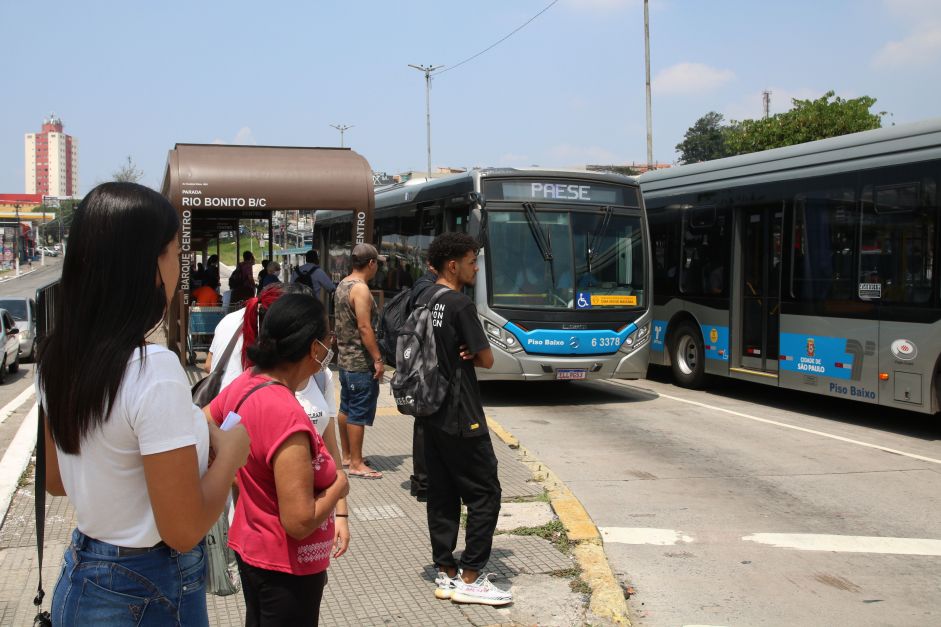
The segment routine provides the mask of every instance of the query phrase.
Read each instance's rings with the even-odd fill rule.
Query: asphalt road
[[[486,411],[514,433],[531,452],[556,472],[580,499],[604,536],[606,553],[615,571],[633,592],[629,602],[635,624],[645,626],[714,625],[941,625],[941,419],[721,379],[708,391],[690,391],[672,386],[666,372],[652,370],[648,380],[620,383],[488,384],[484,389]]]

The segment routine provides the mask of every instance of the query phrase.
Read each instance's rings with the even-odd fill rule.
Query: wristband
[[[336,512],[335,517],[349,517],[349,514],[341,514],[337,513]]]

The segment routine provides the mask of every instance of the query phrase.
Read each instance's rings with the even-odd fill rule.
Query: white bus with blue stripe
[[[650,363],[670,366],[678,383],[701,388],[709,374],[931,414],[941,409],[941,269],[939,263],[941,160],[941,118],[654,172],[640,177],[651,233],[655,300]]]
[[[428,246],[435,235],[448,230],[466,231],[480,241],[479,272],[473,298],[494,353],[494,368],[477,371],[481,380],[530,380],[635,379],[645,377],[648,358],[651,298],[650,253],[642,201],[635,179],[621,175],[580,171],[483,169],[435,179],[411,182],[377,190],[373,240],[386,259],[385,268],[372,287],[382,297],[389,298],[424,272]],[[329,269],[337,279],[345,272],[350,241],[349,214],[322,211],[317,214],[317,233]]]

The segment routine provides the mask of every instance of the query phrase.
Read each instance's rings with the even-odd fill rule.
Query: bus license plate
[[[587,370],[583,369],[560,369],[556,371],[556,378],[559,380],[579,380],[586,379],[587,374]]]

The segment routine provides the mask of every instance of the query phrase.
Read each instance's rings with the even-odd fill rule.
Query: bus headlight
[[[503,350],[510,353],[518,352],[522,349],[516,337],[511,333],[486,320],[483,320],[484,328],[490,342]]]
[[[649,339],[650,324],[649,323],[640,327],[630,334],[627,337],[622,344],[621,348],[623,352],[629,353],[644,345]]]

